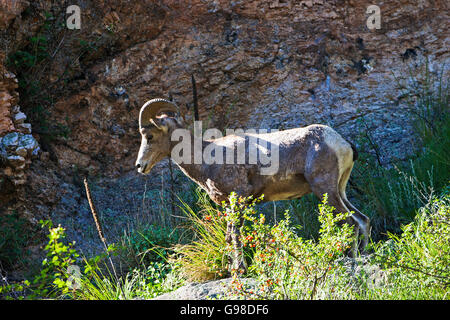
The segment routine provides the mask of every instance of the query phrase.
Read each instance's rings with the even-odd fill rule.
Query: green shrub
[[[46,257],[43,261],[40,272],[31,279],[17,283],[0,285],[0,296],[6,299],[40,299],[44,298],[61,299],[83,299],[108,300],[141,298],[148,299],[175,289],[180,286],[183,282],[176,265],[170,265],[164,262],[152,262],[144,268],[136,268],[126,273],[123,277],[119,278],[110,272],[108,254],[114,253],[117,248],[113,245],[109,246],[108,251],[90,258],[79,259],[79,255],[74,247],[74,243],[64,243],[63,241],[66,236],[65,229],[60,226],[54,228],[51,221],[41,222],[42,226],[48,228],[48,242],[45,247]]]
[[[298,234],[304,238],[313,239],[317,239],[319,235],[320,224],[318,218],[319,213],[318,208],[320,201],[315,195],[311,193],[300,198],[300,199],[277,201],[274,205],[276,210],[275,214],[266,209],[269,206],[258,205],[258,210],[263,213],[264,213],[269,222],[276,223],[278,218],[284,218],[284,213],[287,209],[291,214],[292,223],[301,227],[297,231]]]
[[[256,285],[243,281],[238,274],[234,274],[231,291],[229,293],[231,298],[239,297],[247,299],[449,299],[450,273],[450,196],[447,190],[440,199],[432,199],[418,211],[414,221],[401,227],[401,235],[389,233],[387,240],[371,244],[373,253],[356,259],[346,257],[345,252],[352,244],[352,229],[345,224],[340,226],[346,215],[335,215],[333,208],[323,203],[319,207],[320,232],[317,240],[299,237],[296,229],[292,225],[289,213],[285,212],[285,218],[274,225],[268,225],[264,216],[256,211],[243,206],[239,212],[245,212],[244,217],[250,223],[243,227],[242,239],[245,250],[252,250],[249,276],[257,280]]]
[[[79,285],[77,289],[70,292],[70,298],[74,299],[91,300],[125,300],[137,298],[146,299],[150,299],[167,292],[174,290],[183,284],[183,280],[179,275],[178,270],[166,263],[156,262],[143,269],[134,269],[125,274],[123,278],[117,279],[108,271],[108,267],[106,265],[106,271],[102,271],[98,264],[92,262],[84,259],[85,270],[78,280]]]
[[[396,284],[393,292],[406,298],[417,297],[415,298],[440,299],[444,298],[450,286],[450,195],[446,194],[440,199],[434,199],[419,210],[413,222],[403,226],[401,235],[389,233],[387,241],[378,243],[375,247],[375,261],[389,271],[389,282]],[[378,293],[385,297],[391,297],[390,290]]]
[[[253,251],[251,264],[249,268],[250,275],[258,280],[258,286],[256,290],[245,288],[235,274],[233,294],[242,295],[247,298],[266,299],[301,299],[328,298],[332,297],[336,279],[343,271],[343,267],[340,261],[350,247],[353,234],[352,229],[349,225],[340,223],[350,214],[334,214],[334,208],[327,205],[327,195],[319,206],[319,217],[320,227],[318,240],[305,239],[297,235],[297,230],[291,224],[291,218],[289,212],[285,211],[285,218],[274,225],[268,225],[264,216],[247,207],[245,199],[240,199],[240,210],[246,221],[251,223],[243,227],[242,239],[244,247],[249,248]]]
[[[179,230],[152,224],[148,224],[124,234],[122,238],[119,253],[122,259],[122,261],[132,269],[141,266],[145,267],[155,262],[165,262],[173,252],[172,247],[180,241],[181,236]]]
[[[67,271],[69,267],[76,264],[79,255],[74,248],[74,242],[66,244],[62,241],[66,236],[65,229],[60,226],[54,228],[51,220],[44,221],[40,221],[42,228],[47,227],[48,231],[48,242],[45,247],[46,257],[42,262],[40,272],[31,280],[25,280],[19,283],[10,284],[4,285],[0,287],[0,295],[4,295],[7,298],[13,298],[20,299],[29,298],[33,299],[38,298],[58,298],[64,296],[69,292],[70,284],[68,281],[70,276]]]
[[[68,267],[76,264],[79,255],[74,248],[75,243],[74,242],[66,244],[61,241],[66,237],[65,229],[60,226],[54,228],[51,221],[47,221],[41,221],[42,227],[48,227],[49,234],[48,235],[48,242],[44,249],[46,252],[46,257],[42,263],[42,268],[39,275],[35,277],[32,283],[32,292],[31,297],[35,298],[44,297],[49,297],[54,298],[69,293],[69,285],[67,281],[70,276],[67,272]]]

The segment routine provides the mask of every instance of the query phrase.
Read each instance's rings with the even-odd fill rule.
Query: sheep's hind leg
[[[328,195],[328,204],[336,209],[336,212],[351,212],[344,203],[339,192],[339,183],[341,175],[337,166],[336,167],[337,159],[330,158],[330,151],[327,146],[322,146],[322,148],[312,153],[307,165],[305,172],[305,177],[309,184],[312,191],[318,198],[322,200],[325,193]],[[345,222],[354,226],[354,240],[351,248],[348,253],[351,257],[355,257],[357,252],[357,248],[360,225],[358,219],[350,215]]]
[[[354,212],[355,213],[351,216],[358,220],[359,229],[361,233],[361,242],[359,246],[360,252],[364,252],[366,247],[367,246],[370,235],[370,219],[359,211],[359,210],[350,203],[345,194],[342,197],[342,199],[346,205],[350,210]]]
[[[338,192],[334,190],[327,190],[327,188],[323,188],[319,186],[311,186],[312,191],[318,198],[322,200],[325,193],[328,195],[328,205],[329,205],[335,208],[336,212],[342,213],[347,212],[351,212],[345,205]],[[359,221],[352,215],[345,219],[345,223],[349,224],[350,226],[354,226],[353,231],[354,229],[354,239],[348,252],[349,257],[356,257],[358,248],[358,242],[360,226]]]
[[[362,235],[361,238],[362,238],[361,242],[359,246],[360,252],[364,252],[369,240],[370,234],[370,220],[367,216],[362,213],[347,199],[346,192],[346,186],[353,166],[352,166],[346,170],[342,176],[339,183],[339,192],[342,199],[347,208],[354,212],[353,216],[358,222],[359,227]]]

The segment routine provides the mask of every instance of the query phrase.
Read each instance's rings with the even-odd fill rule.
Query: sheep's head
[[[169,156],[171,151],[171,145],[170,136],[173,128],[180,124],[179,113],[177,107],[172,102],[162,99],[152,99],[144,104],[140,110],[139,121],[139,128],[142,138],[140,148],[136,162],[136,166],[139,172],[145,174],[149,173],[153,166],[167,156]]]

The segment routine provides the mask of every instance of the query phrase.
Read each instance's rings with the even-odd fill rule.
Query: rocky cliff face
[[[2,208],[27,212],[29,216],[52,214],[56,209],[62,214],[85,209],[78,176],[86,174],[103,176],[104,187],[120,184],[123,178],[134,181],[135,189],[116,197],[131,199],[133,192],[142,192],[143,178],[135,175],[133,166],[139,145],[137,118],[140,106],[149,98],[170,96],[183,108],[192,106],[191,75],[196,77],[199,95],[200,116],[211,128],[288,128],[317,123],[329,124],[348,139],[355,141],[362,120],[382,149],[382,162],[403,157],[414,145],[403,86],[414,77],[420,81],[424,65],[432,73],[440,72],[449,55],[448,20],[448,1],[402,0],[375,3],[381,8],[381,29],[369,30],[366,24],[369,14],[365,13],[372,1],[274,0],[241,1],[201,0],[128,1],[124,0],[78,1],[81,11],[81,30],[70,30],[65,27],[67,1],[2,1],[0,29],[2,42],[0,60],[0,134],[3,144],[1,171],[2,204]],[[28,169],[27,162],[38,149],[30,137],[37,140],[42,150]],[[34,132],[23,122],[25,115],[29,116]],[[31,63],[16,52],[31,53]],[[22,80],[20,88],[13,72]],[[25,142],[27,151],[18,151]]]
[[[16,90],[18,86],[18,81],[14,74],[6,70],[5,66],[0,63],[0,75],[3,75],[0,79],[0,187],[2,191],[0,199],[7,194],[13,193],[18,186],[25,184],[26,180],[26,169],[29,165],[33,156],[37,156],[39,149],[38,143],[31,134],[31,124],[25,123],[26,115],[20,109],[18,102],[18,94]],[[0,53],[0,60],[2,60],[2,53]]]

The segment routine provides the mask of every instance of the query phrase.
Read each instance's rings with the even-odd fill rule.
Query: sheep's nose
[[[136,166],[137,169],[141,168],[141,164],[139,163],[137,163]]]

